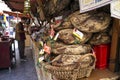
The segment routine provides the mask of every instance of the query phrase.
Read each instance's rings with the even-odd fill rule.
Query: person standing
[[[16,24],[15,31],[16,35],[15,33],[15,38],[18,42],[18,48],[21,62],[22,61],[26,61],[25,50],[25,40],[26,38],[25,33],[26,31],[24,29],[24,24],[26,20],[26,18],[24,17],[22,17],[20,22]]]

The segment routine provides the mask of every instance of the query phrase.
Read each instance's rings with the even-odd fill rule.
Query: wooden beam
[[[3,11],[3,13],[9,14],[9,15],[17,17],[22,17],[31,18],[31,16],[29,15],[30,14],[26,15],[22,13],[19,13],[7,11]]]
[[[18,4],[24,4],[24,2],[14,1],[8,1],[10,2]]]
[[[6,2],[11,2],[20,4],[24,4],[24,0],[19,1],[15,0],[2,0]]]
[[[118,47],[117,49],[118,45],[118,40],[120,28],[119,25],[119,19],[114,18],[113,25],[112,39],[110,53],[110,58],[109,62],[110,60],[109,65],[109,69],[114,72],[115,71],[116,59],[117,51]]]
[[[40,18],[42,21],[45,20],[45,16],[44,13],[42,0],[37,0],[38,4],[37,12],[38,10],[40,17]]]

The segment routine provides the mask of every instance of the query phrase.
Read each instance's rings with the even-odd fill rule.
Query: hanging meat
[[[53,49],[52,47],[52,52],[55,54],[71,54],[77,55],[80,54],[78,55],[83,54],[90,52],[91,50],[91,46],[88,44],[83,44],[79,45],[81,44],[73,45],[68,45],[61,43],[56,42],[54,45]]]
[[[79,12],[75,12],[75,14],[74,12],[71,18],[70,17],[71,22],[74,26],[75,27],[80,30],[86,32],[90,33],[91,32],[99,32],[105,29],[109,26],[111,20],[110,15],[103,12],[89,12],[81,14]]]
[[[85,43],[91,38],[92,34],[90,33],[81,32],[82,34],[82,38],[81,39],[74,36],[73,33],[73,29],[65,29],[61,30],[57,33],[59,33],[59,37],[58,38],[63,42],[66,44],[72,44],[76,43],[83,44]]]
[[[45,11],[46,15],[50,17],[51,16],[59,14],[61,11],[67,7],[68,7],[69,3],[70,5],[71,0],[48,0],[48,2],[46,2],[45,6],[44,10],[45,8]]]
[[[92,39],[88,42],[93,45],[106,44],[110,43],[111,39],[109,35],[108,34],[104,32],[105,33],[98,33],[94,34],[92,38]]]

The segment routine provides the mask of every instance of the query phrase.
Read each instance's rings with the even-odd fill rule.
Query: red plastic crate
[[[99,45],[95,45],[94,47],[94,51],[95,51],[97,61],[96,62],[96,68],[100,69],[104,69],[107,68],[108,64],[108,60],[110,49],[110,45],[108,44],[103,44]]]

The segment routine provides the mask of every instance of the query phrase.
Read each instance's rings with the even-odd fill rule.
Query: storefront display
[[[92,13],[90,12],[83,14],[78,13],[78,11],[76,12],[74,12],[70,15],[64,19],[64,18],[60,21],[56,23],[57,22],[53,22],[43,30],[43,28],[42,28],[39,30],[32,33],[33,37],[38,36],[40,37],[36,37],[39,49],[38,58],[37,56],[38,66],[44,67],[41,69],[46,71],[46,73],[50,73],[53,76],[58,79],[74,79],[88,77],[92,74],[92,72],[95,67],[97,58],[95,56],[94,51],[92,54],[92,49],[94,45],[103,44],[103,43],[105,44],[110,43],[110,37],[108,33],[109,31],[109,27],[111,19],[109,14],[107,13],[101,12],[97,12],[97,11]],[[90,54],[91,57],[92,55],[92,58],[87,56],[83,58],[78,56],[85,56]],[[82,61],[84,60],[88,61],[88,64],[86,62]],[[77,62],[81,64],[78,66]],[[85,72],[85,74],[82,74],[82,72]],[[38,33],[39,34],[34,34],[34,33]],[[81,67],[84,66],[84,67],[84,69]],[[74,76],[75,77],[70,77],[70,76]],[[90,23],[92,24],[88,24],[88,22]],[[76,70],[77,68],[77,72],[75,72]],[[84,24],[85,26],[85,27],[83,26]],[[41,31],[42,29],[43,31],[43,32]],[[78,60],[78,61],[75,60],[79,59]],[[76,56],[78,57],[73,57]],[[86,66],[87,64],[87,67],[85,67]],[[70,74],[73,73],[75,74]],[[89,58],[90,60],[88,60]],[[92,60],[92,64],[91,62]],[[74,67],[73,65],[74,63]],[[89,25],[86,25],[87,24]],[[70,62],[67,62],[68,61]],[[90,61],[90,64],[89,62]],[[69,63],[71,64],[68,64]],[[82,64],[83,63],[85,64]],[[89,72],[86,72],[87,71]]]
[[[102,78],[106,78],[106,74],[105,76],[100,73],[99,69],[103,69],[104,74],[111,72],[107,69],[108,67],[108,60],[109,60],[111,43],[114,44],[114,40],[113,37],[115,37],[117,41],[118,34],[116,38],[116,36],[110,34],[113,28],[117,26],[118,26],[118,22],[116,26],[111,24],[115,23],[113,18],[111,16],[110,9],[108,9],[107,10],[105,5],[109,4],[112,0],[37,0],[37,4],[36,2],[34,9],[32,4],[25,3],[23,12],[26,13],[30,11],[30,8],[35,11],[32,15],[32,11],[29,13],[31,14],[33,19],[31,20],[38,20],[33,22],[35,24],[29,27],[29,33],[32,41],[32,47],[35,63],[36,70],[38,74],[39,80],[49,80],[53,79],[58,80],[64,79],[69,80],[75,80],[79,78],[80,80],[84,79],[93,80],[102,80]],[[118,76],[114,75],[112,75],[116,77],[115,78],[114,80],[118,78]],[[111,54],[118,52],[111,51],[112,53]],[[25,0],[30,3],[31,1],[29,0]],[[117,33],[114,32],[118,30],[113,30],[113,33]],[[107,77],[111,78],[111,75],[107,76]],[[118,2],[117,6],[119,9]],[[111,60],[110,60],[111,63],[113,61]],[[80,7],[80,12],[79,10]],[[36,17],[35,19],[33,18]],[[93,77],[94,74],[94,79]],[[95,76],[98,75],[97,77]]]

